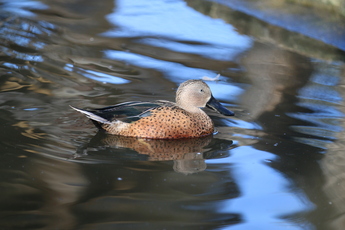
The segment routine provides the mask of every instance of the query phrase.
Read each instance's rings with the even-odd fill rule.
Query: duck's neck
[[[194,114],[205,114],[205,112],[200,108],[195,106],[191,106],[187,104],[176,104],[180,107],[186,111]]]

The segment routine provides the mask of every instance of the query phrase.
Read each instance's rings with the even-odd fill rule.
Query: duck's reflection
[[[224,157],[228,155],[228,150],[233,147],[233,141],[216,139],[211,135],[199,138],[175,139],[162,140],[137,138],[106,134],[102,132],[98,132],[88,143],[80,147],[77,152],[83,154],[76,157],[82,157],[82,155],[88,155],[89,152],[106,148],[110,148],[119,154],[119,157],[124,157],[120,155],[128,154],[128,150],[133,150],[140,155],[134,158],[143,160],[142,156],[145,156],[144,160],[153,161],[168,161],[173,160],[174,164],[173,169],[177,172],[188,174],[204,171],[207,167],[204,159]],[[124,152],[120,150],[126,150]]]

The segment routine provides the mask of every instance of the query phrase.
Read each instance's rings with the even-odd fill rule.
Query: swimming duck
[[[224,107],[214,98],[208,85],[204,82],[200,80],[189,80],[182,83],[179,87],[176,93],[176,103],[163,100],[159,100],[151,102],[141,102],[137,101],[127,102],[103,108],[91,110],[85,110],[70,106],[75,110],[82,113],[92,120],[96,127],[110,134],[133,137],[152,139],[175,139],[200,137],[210,135],[214,132],[214,125],[211,119],[201,108],[208,107],[226,116],[232,116],[235,114]]]

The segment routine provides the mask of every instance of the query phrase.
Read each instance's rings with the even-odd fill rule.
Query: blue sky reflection
[[[259,225],[261,229],[296,229],[300,229],[297,224],[288,219],[284,219],[285,216],[290,216],[296,213],[303,212],[308,212],[314,209],[315,206],[302,191],[297,189],[287,177],[283,174],[266,164],[267,161],[274,161],[277,156],[271,153],[255,149],[249,146],[243,146],[231,150],[231,158],[228,158],[228,162],[237,185],[238,185],[241,196],[229,200],[224,203],[221,211],[225,213],[241,213],[245,222],[237,226],[235,229],[256,229]],[[224,159],[213,159],[208,161],[208,164],[224,163]]]
[[[173,80],[179,83],[189,79],[200,79],[204,76],[214,77],[215,73],[210,70],[202,69],[187,67],[179,63],[170,62],[156,59],[142,55],[132,53],[113,50],[108,50],[104,52],[106,58],[124,62],[129,64],[146,68],[152,68],[158,70],[168,76],[174,76]],[[235,98],[243,92],[241,88],[231,84],[225,84],[223,81],[222,84],[218,84],[215,82],[207,82],[209,85],[215,97],[219,100],[224,100],[229,101],[229,99]]]
[[[113,29],[102,34],[103,36],[112,37],[157,37],[153,39],[141,39],[140,42],[156,46],[163,47],[179,52],[184,51],[217,59],[230,60],[240,53],[250,48],[252,44],[252,39],[247,36],[238,34],[231,25],[219,19],[214,19],[198,12],[187,6],[185,2],[181,1],[169,1],[155,0],[151,1],[125,0],[117,0],[117,7],[113,13],[107,16],[108,21],[116,26]],[[189,41],[203,43],[201,50],[199,45],[191,44],[184,44],[180,41]],[[168,40],[161,38],[170,38]],[[180,42],[172,41],[170,40],[176,40]]]

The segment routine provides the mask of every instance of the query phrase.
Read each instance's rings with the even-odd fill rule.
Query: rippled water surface
[[[124,0],[86,1],[4,1],[0,2],[0,225],[1,229],[247,229],[283,230],[288,229],[345,229],[345,166],[343,129],[344,125],[344,51],[309,38],[297,39],[294,34],[239,12],[209,1]],[[210,137],[181,140],[137,140],[98,133],[92,123],[69,107],[98,108],[128,101],[164,99],[173,101],[178,84],[189,79],[204,79],[220,102],[237,114],[229,118],[205,109],[214,121],[218,133]],[[287,40],[292,36],[293,44],[275,40],[278,33]],[[315,47],[312,52],[300,49],[311,45]]]

